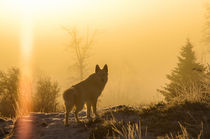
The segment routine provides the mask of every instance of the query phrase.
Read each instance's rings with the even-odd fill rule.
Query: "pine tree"
[[[186,93],[191,93],[195,88],[200,90],[204,89],[203,86],[204,77],[205,73],[205,68],[202,64],[198,63],[196,58],[195,53],[193,50],[193,46],[189,40],[188,39],[186,45],[182,47],[181,52],[181,56],[178,57],[178,61],[179,60],[176,68],[172,70],[172,73],[166,76],[168,77],[169,83],[164,86],[161,90],[157,90],[165,97],[166,101],[169,101],[174,98],[180,96],[184,95]]]

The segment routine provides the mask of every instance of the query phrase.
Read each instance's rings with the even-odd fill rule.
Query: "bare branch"
[[[84,75],[84,69],[85,69],[87,65],[85,64],[89,57],[90,57],[89,53],[90,48],[93,46],[94,42],[94,38],[96,34],[96,32],[95,30],[91,36],[90,35],[89,30],[87,27],[86,36],[82,37],[79,36],[78,32],[79,31],[75,28],[70,29],[66,27],[62,27],[70,36],[70,43],[69,48],[71,48],[74,52],[77,60],[76,61],[78,69],[80,75],[80,79],[82,80]]]

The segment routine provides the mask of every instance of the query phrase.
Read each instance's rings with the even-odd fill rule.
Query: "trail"
[[[16,121],[15,127],[13,133],[13,135],[9,138],[14,139],[70,139],[68,138],[75,139],[84,139],[88,138],[89,134],[89,131],[81,124],[79,124],[75,122],[73,114],[70,115],[70,119],[69,119],[71,124],[67,127],[65,126],[63,121],[64,119],[64,114],[62,113],[52,113],[48,114],[44,113],[32,113],[28,116],[26,116],[22,117]],[[79,115],[81,119],[84,119],[86,114],[84,113],[86,112],[81,112],[80,115]]]
[[[140,119],[138,111],[137,111],[130,107],[128,107],[124,106],[118,106],[99,110],[100,118],[94,119],[92,121],[88,121],[86,117],[86,112],[82,110],[79,114],[79,117],[82,123],[77,123],[72,112],[69,116],[69,125],[67,128],[64,124],[64,113],[31,113],[27,116],[24,116],[18,119],[17,119],[15,123],[11,123],[10,134],[6,133],[2,137],[0,134],[0,139],[6,136],[7,138],[12,139],[80,139],[95,138],[100,139],[106,137],[112,137],[108,133],[113,131],[110,131],[112,125],[113,119],[117,125],[119,123],[123,125],[122,120],[124,123],[133,122],[137,123]],[[149,135],[148,132],[146,139],[154,139],[154,137]],[[145,131],[147,127],[142,125],[142,131],[146,132]],[[6,120],[5,123],[9,123]],[[142,139],[146,138],[142,136]]]

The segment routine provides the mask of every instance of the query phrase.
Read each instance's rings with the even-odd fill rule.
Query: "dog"
[[[75,106],[75,113],[74,111],[76,121],[79,122],[80,122],[79,118],[78,117],[78,112],[80,112],[83,108],[85,103],[87,107],[87,118],[90,119],[91,119],[91,115],[90,117],[91,111],[91,106],[96,117],[98,117],[97,110],[97,102],[98,98],[101,94],[104,89],[106,84],[108,80],[108,67],[106,63],[103,68],[104,69],[100,69],[99,65],[96,65],[95,69],[95,73],[91,74],[88,78],[73,86],[65,91],[64,90],[63,96],[65,107],[66,112],[65,113],[65,125],[68,125],[68,120],[69,114]]]

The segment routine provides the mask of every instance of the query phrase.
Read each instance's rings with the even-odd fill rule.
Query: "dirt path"
[[[138,123],[140,119],[138,112],[132,108],[124,106],[117,106],[115,107],[99,110],[100,118],[94,119],[92,121],[88,121],[86,117],[86,112],[84,111],[80,112],[79,115],[80,120],[84,123],[79,123],[75,122],[74,114],[70,114],[69,121],[70,124],[67,128],[64,124],[64,113],[32,113],[28,116],[24,116],[17,120],[14,126],[13,132],[11,134],[10,139],[80,139],[95,138],[100,139],[104,137],[112,137],[112,127],[114,123],[117,126],[123,126],[127,124],[125,123],[131,122]],[[144,133],[147,127],[142,125],[142,133]],[[150,139],[150,138],[154,139],[154,137],[150,136],[148,132],[146,139]],[[142,139],[144,138],[142,135]],[[114,120],[113,118],[114,115]]]
[[[84,125],[76,123],[72,114],[70,116],[70,121],[71,125],[67,127],[64,126],[64,122],[63,121],[64,117],[64,113],[60,113],[52,114],[54,113],[49,114],[37,113],[32,113],[28,116],[26,116],[21,118],[17,120],[13,133],[13,135],[9,138],[14,139],[70,139],[68,138],[75,139],[84,139],[88,138],[89,134],[89,131],[84,126]],[[84,113],[86,112],[81,112],[79,116],[80,116],[81,119],[84,119],[86,114]]]

